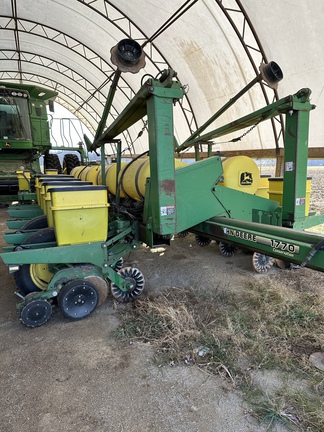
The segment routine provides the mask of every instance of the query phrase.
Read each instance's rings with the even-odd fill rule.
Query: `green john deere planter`
[[[192,232],[203,246],[214,240],[219,241],[222,254],[231,255],[238,246],[253,252],[253,265],[257,271],[264,272],[270,268],[275,259],[320,271],[324,271],[324,237],[308,233],[304,229],[324,222],[324,216],[308,212],[306,208],[307,154],[309,115],[314,106],[310,102],[310,89],[303,89],[261,109],[205,134],[204,130],[212,122],[207,122],[181,145],[175,147],[173,116],[174,104],[183,98],[183,89],[173,70],[165,70],[158,79],[149,78],[113,123],[103,131],[102,122],[93,142],[88,142],[89,150],[104,149],[105,144],[114,143],[118,149],[113,182],[106,185],[104,155],[101,166],[100,185],[70,184],[62,179],[62,185],[52,184],[49,178],[46,191],[40,196],[37,209],[42,209],[47,227],[20,230],[14,237],[4,236],[11,245],[4,248],[1,257],[15,278],[21,297],[18,307],[23,324],[30,327],[42,325],[50,318],[55,298],[64,317],[74,320],[88,317],[108,296],[108,284],[115,299],[122,302],[137,300],[144,288],[144,277],[138,268],[123,267],[123,256],[145,244],[151,247],[169,243],[173,234]],[[247,166],[236,168],[237,188],[226,186],[224,166],[221,156],[212,156],[185,166],[175,167],[175,156],[189,147],[268,120],[280,114],[286,118],[285,151],[285,170],[283,178],[282,205],[278,201],[254,195],[251,190],[258,174]],[[149,172],[139,183],[141,164],[133,169],[138,160],[122,165],[120,134],[147,115],[149,154]],[[109,93],[103,119],[106,120],[121,71],[143,65],[143,55],[138,44],[133,41],[123,40],[116,46],[113,58],[118,68]],[[262,67],[262,73],[254,81],[266,79],[272,84],[283,78],[279,66],[273,62]],[[213,116],[213,120],[228,108],[228,104]],[[121,54],[128,50],[127,59]],[[143,166],[148,159],[143,157]]]

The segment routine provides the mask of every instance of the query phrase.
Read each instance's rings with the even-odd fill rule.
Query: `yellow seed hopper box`
[[[107,240],[108,226],[108,199],[107,188],[104,186],[81,186],[73,187],[65,186],[67,187],[53,188],[49,189],[51,196],[51,210],[53,217],[54,227],[58,246],[103,241]]]
[[[41,190],[41,194],[43,205],[43,209],[44,213],[47,217],[48,225],[50,227],[54,227],[53,217],[51,209],[52,206],[50,189],[54,188],[74,187],[88,185],[92,185],[92,182],[83,182],[79,179],[73,179],[76,181],[70,181],[70,178],[68,182],[61,181],[55,182],[57,181],[46,181],[42,183]]]

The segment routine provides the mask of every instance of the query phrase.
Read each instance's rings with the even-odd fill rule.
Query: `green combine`
[[[46,108],[47,104],[53,111],[53,102],[57,95],[56,91],[29,84],[21,84],[5,82],[0,82],[0,201],[5,202],[16,200],[19,188],[16,171],[21,170],[30,173],[30,180],[33,185],[33,175],[41,173],[40,157],[44,155],[44,170],[53,169],[62,174],[63,168],[57,154],[52,152],[53,148],[50,139],[50,127]],[[68,167],[68,171],[80,163],[77,154],[66,154],[63,165]],[[61,148],[55,146],[55,150]]]

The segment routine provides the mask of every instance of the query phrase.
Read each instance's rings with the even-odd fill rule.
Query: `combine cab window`
[[[29,116],[28,102],[27,97],[14,96],[11,91],[11,94],[3,95],[0,94],[0,140],[31,140],[31,130]]]

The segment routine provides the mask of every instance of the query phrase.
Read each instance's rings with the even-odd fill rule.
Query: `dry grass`
[[[267,425],[269,431],[278,423],[292,430],[315,432],[324,432],[324,374],[309,364],[309,355],[314,352],[324,351],[324,313],[323,306],[324,294],[318,289],[312,289],[307,280],[291,274],[284,284],[276,283],[265,277],[244,287],[237,292],[218,288],[218,292],[208,292],[196,289],[188,290],[172,288],[155,297],[139,300],[121,313],[121,324],[115,335],[130,340],[138,339],[152,344],[155,349],[154,361],[157,366],[182,364],[195,366],[211,374],[219,374],[243,392],[251,407],[251,414]],[[287,382],[302,382],[298,389],[285,386],[271,394],[253,381],[253,373],[275,370],[279,377],[284,374]],[[310,210],[324,214],[323,192],[324,188],[324,167],[309,167],[307,174],[313,178]],[[312,231],[324,233],[324,225],[312,229]],[[274,171],[261,173],[274,175]]]
[[[245,287],[241,292],[233,294],[229,290],[211,294],[201,290],[186,290],[173,288],[155,297],[139,300],[128,309],[121,314],[121,324],[115,335],[130,340],[138,339],[153,344],[155,351],[154,361],[158,366],[179,364],[194,365],[211,374],[220,374],[231,382],[235,388],[243,389],[249,401],[254,403],[253,413],[258,417],[262,416],[262,412],[267,408],[268,412],[263,416],[270,426],[275,422],[289,423],[293,428],[297,425],[301,430],[324,431],[324,416],[320,400],[324,395],[324,375],[310,366],[308,360],[310,354],[324,349],[324,339],[323,300],[318,295],[301,291],[292,293],[275,286],[264,278],[260,284],[256,282]],[[251,373],[266,369],[274,369],[307,382],[306,386],[300,394],[286,392],[280,395],[280,405],[274,403],[252,383]]]

